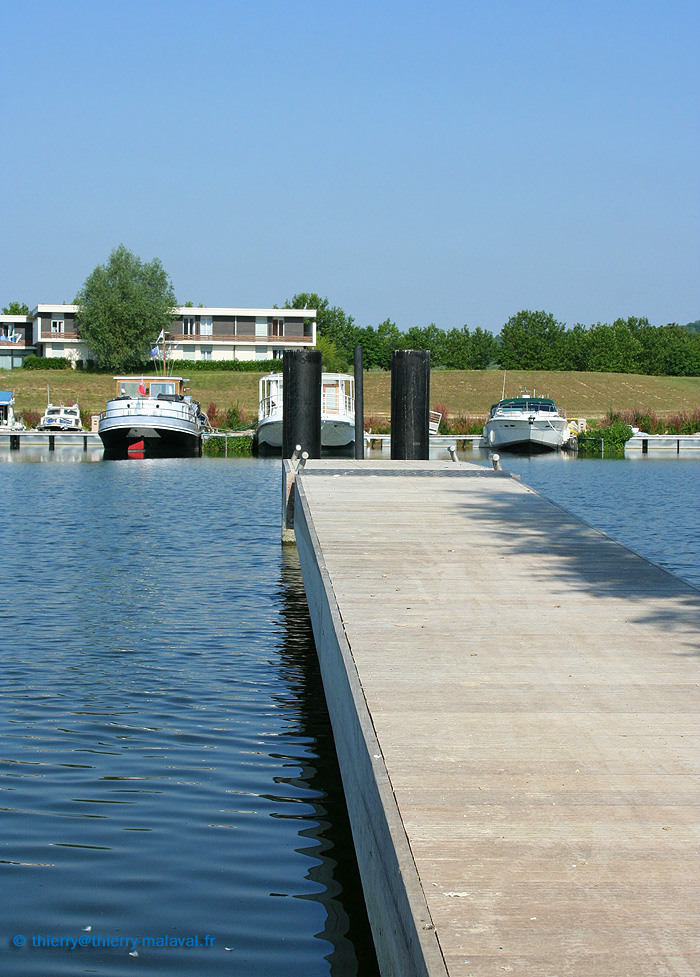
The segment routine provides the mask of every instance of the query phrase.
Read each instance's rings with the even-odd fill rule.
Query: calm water
[[[122,975],[135,966],[147,974],[210,975],[375,975],[376,969],[297,563],[279,546],[279,462],[168,461],[79,464],[0,464],[0,487],[7,510],[1,533],[5,584],[0,613],[0,882],[4,909],[0,926],[0,973],[15,975]],[[31,946],[35,938],[122,940],[122,946],[71,948]],[[143,938],[198,940],[200,946],[145,946]],[[14,936],[27,938],[23,949],[13,946]]]
[[[55,456],[49,464],[0,464],[0,488],[6,509],[1,531],[5,586],[0,611],[0,885],[4,910],[0,924],[0,972],[25,977],[86,974],[120,977],[135,966],[144,974],[255,977],[377,975],[297,563],[279,546],[279,462],[203,460],[75,464]],[[700,461],[581,461],[559,456],[524,459],[503,455],[504,465],[542,493],[700,587]],[[111,937],[121,947],[34,948],[32,937],[91,941]],[[141,941],[165,939],[199,939],[200,946],[145,947]],[[12,946],[15,935],[28,939],[23,948]]]

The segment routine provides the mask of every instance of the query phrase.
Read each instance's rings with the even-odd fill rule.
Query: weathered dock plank
[[[700,975],[700,722],[700,594],[509,477],[467,464],[351,461],[309,462],[297,479],[294,526],[367,898],[383,973],[502,977],[503,972],[540,977]]]

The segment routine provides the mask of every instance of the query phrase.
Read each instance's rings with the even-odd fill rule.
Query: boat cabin
[[[189,382],[186,378],[173,376],[139,377],[129,376],[123,377],[114,377],[116,381],[116,398],[121,398],[184,399],[185,395],[185,383]]]
[[[322,373],[321,414],[323,418],[335,415],[343,416],[354,415],[354,377],[350,375]],[[259,385],[259,421],[281,415],[283,408],[283,373],[272,373],[261,378]]]
[[[283,407],[283,381],[281,373],[272,373],[261,378],[259,385],[259,418],[260,420],[278,415],[281,416]]]
[[[354,379],[351,375],[337,374],[322,374],[322,415],[340,414],[345,415],[354,414]]]
[[[57,406],[49,405],[44,414],[44,420],[49,419],[59,419],[71,422],[79,423],[80,419],[80,412],[78,406],[68,407],[61,405]]]

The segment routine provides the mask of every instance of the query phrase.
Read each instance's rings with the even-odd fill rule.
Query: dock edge
[[[307,599],[340,768],[367,908],[382,977],[447,977],[447,970],[364,696],[333,589],[321,552],[304,491],[303,478],[298,473],[294,488],[294,529]]]

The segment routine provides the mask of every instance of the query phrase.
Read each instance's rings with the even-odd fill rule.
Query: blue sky
[[[0,162],[0,302],[71,302],[89,272],[121,242],[145,260],[158,256],[172,279],[178,300],[217,306],[271,307],[301,291],[317,291],[366,326],[391,317],[398,325],[479,326],[495,332],[519,309],[544,309],[570,325],[644,314],[655,324],[700,318],[700,6],[695,2],[516,0],[365,2],[130,0],[0,0],[0,109],[4,139]]]

